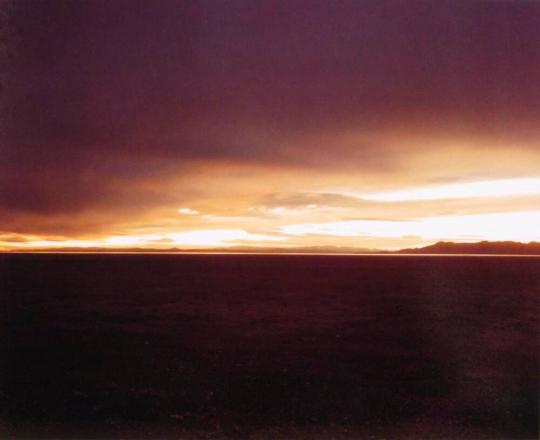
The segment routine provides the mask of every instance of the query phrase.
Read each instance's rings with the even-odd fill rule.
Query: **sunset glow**
[[[407,221],[348,221],[329,223],[292,225],[281,228],[284,233],[292,235],[324,235],[350,237],[370,236],[384,238],[398,238],[406,236],[414,236],[424,240],[435,240],[440,239],[462,241],[499,240],[531,241],[540,240],[540,211],[534,212],[524,212],[477,215],[437,217]]]
[[[424,187],[416,189],[405,189],[386,193],[368,194],[361,197],[367,200],[386,201],[414,201],[444,199],[491,197],[499,197],[523,195],[540,195],[540,178],[524,178],[522,179],[506,179],[465,183],[459,183],[440,186],[428,187]]]
[[[237,8],[230,4],[150,2],[119,8],[112,17],[108,1],[13,3],[8,19],[21,35],[8,42],[9,67],[2,75],[6,92],[0,148],[0,250],[94,249],[99,250],[154,249],[351,247],[361,249],[391,249],[424,245],[439,241],[511,240],[527,242],[540,239],[540,96],[539,29],[532,2],[447,2],[444,7],[426,2],[414,8],[402,1],[386,7],[385,2],[347,3],[323,2],[307,7],[250,1]]]

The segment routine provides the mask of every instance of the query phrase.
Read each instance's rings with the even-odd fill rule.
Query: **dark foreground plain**
[[[0,255],[0,438],[367,438],[538,438],[538,412],[540,257],[314,256],[206,255]]]

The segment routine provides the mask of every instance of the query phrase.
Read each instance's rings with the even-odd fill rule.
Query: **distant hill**
[[[405,254],[490,254],[525,255],[540,255],[540,243],[536,242],[524,243],[508,241],[495,242],[485,241],[474,243],[458,243],[441,241],[429,246],[418,248],[401,249],[396,253]]]

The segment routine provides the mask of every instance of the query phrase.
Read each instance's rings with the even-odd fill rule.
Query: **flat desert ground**
[[[441,438],[485,439],[538,438],[538,420],[540,257],[413,256],[155,255],[42,255],[0,254],[0,435],[4,438],[338,438],[394,439]]]

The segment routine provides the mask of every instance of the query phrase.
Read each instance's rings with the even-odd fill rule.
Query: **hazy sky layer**
[[[425,244],[440,240],[540,240],[540,136],[540,3],[525,1],[200,1],[28,1],[2,2],[2,106],[0,154],[0,248],[79,246],[180,247],[247,245],[258,246],[314,246],[325,245],[392,248]]]

